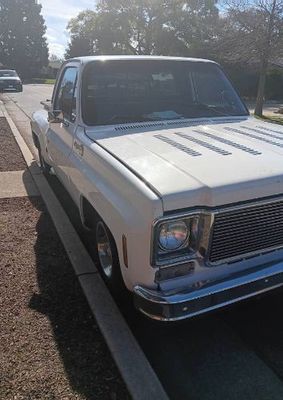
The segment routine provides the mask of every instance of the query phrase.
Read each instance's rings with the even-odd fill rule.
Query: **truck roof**
[[[196,58],[179,57],[161,56],[139,55],[131,55],[133,56],[125,55],[103,55],[99,56],[93,56],[75,57],[68,60],[65,62],[74,61],[78,61],[82,64],[86,64],[90,62],[96,61],[119,60],[155,60],[180,61],[195,62],[212,63],[216,64],[214,61],[206,59]]]

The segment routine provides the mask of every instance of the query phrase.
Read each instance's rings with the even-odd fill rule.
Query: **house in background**
[[[49,64],[47,68],[49,73],[52,77],[56,78],[58,72],[62,64],[62,61],[60,60],[52,60],[48,62],[50,63]]]
[[[274,67],[282,68],[283,70],[283,58],[280,58],[272,62],[272,65],[276,66]]]

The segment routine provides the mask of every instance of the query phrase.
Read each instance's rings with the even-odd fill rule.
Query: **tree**
[[[97,12],[90,10],[86,10],[79,13],[77,17],[71,19],[67,26],[67,30],[69,31],[71,39],[65,55],[66,58],[70,58],[80,56],[90,55],[95,53],[94,45],[95,39],[95,34],[97,23],[96,24],[97,16]]]
[[[170,18],[170,5],[171,1],[153,0],[101,0],[98,4],[97,8],[98,16],[98,22],[97,37],[100,49],[101,50],[112,47],[110,52],[117,53],[124,53],[140,55],[147,54],[156,54],[160,53],[159,44],[161,36],[168,45],[172,40],[176,46],[179,40],[174,36],[174,32],[170,31],[168,22]]]
[[[283,56],[283,0],[256,0],[252,1],[244,0],[234,0],[228,4],[226,16],[222,21],[222,36],[219,42],[219,49],[229,61],[252,64],[258,68],[259,74],[259,78],[255,114],[262,117],[266,77],[270,63]]]
[[[49,57],[49,62],[59,62],[63,63],[64,59],[55,54],[51,54]]]
[[[43,18],[41,14],[41,5],[34,0],[0,0],[0,57],[1,63],[7,67],[16,69],[23,78],[28,78],[39,74],[42,67],[48,64],[48,48],[45,36],[46,29]]]
[[[208,46],[209,41],[213,35],[213,28],[218,17],[218,11],[216,7],[216,0],[194,0],[188,1],[174,0],[99,0],[95,11],[84,11],[75,18],[71,20],[67,28],[70,33],[71,39],[67,53],[68,56],[73,56],[84,51],[88,54],[152,54],[175,55],[188,55],[201,53],[201,49]]]
[[[193,0],[189,1],[173,0],[171,2],[171,6],[174,10],[171,14],[171,19],[170,26],[175,32],[175,34],[183,44],[185,51],[184,49],[180,55],[197,57],[210,57],[211,51],[211,45],[214,41],[219,19],[219,11],[217,7],[217,0]]]

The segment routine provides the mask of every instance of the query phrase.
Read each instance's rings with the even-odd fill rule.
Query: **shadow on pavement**
[[[34,247],[36,258],[36,269],[39,292],[32,295],[29,303],[29,307],[47,316],[50,322],[55,342],[67,376],[72,389],[87,399],[111,399],[129,399],[128,395],[120,376],[88,306],[77,279],[49,215],[40,198],[36,197],[29,198],[33,204],[41,213],[36,226],[37,237]],[[57,381],[64,381],[64,377],[58,376]]]

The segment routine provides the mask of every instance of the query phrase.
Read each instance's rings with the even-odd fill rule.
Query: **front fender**
[[[37,111],[32,114],[31,123],[31,129],[36,138],[37,139],[41,149],[42,154],[45,160],[47,160],[48,156],[46,152],[46,135],[49,128],[48,116],[48,112],[45,110],[41,110]]]
[[[83,156],[79,155],[75,149],[72,153],[70,159],[70,168],[71,182],[75,189],[73,193],[77,195],[76,203],[80,206],[80,196],[84,197],[101,217],[109,228],[115,240],[118,252],[122,275],[127,288],[131,291],[136,284],[142,284],[146,287],[156,287],[154,280],[156,270],[150,264],[152,222],[163,214],[162,202],[160,198],[137,177],[121,163],[94,142],[87,138],[83,131],[78,131],[77,138],[84,147]],[[127,240],[127,251],[128,265],[126,265],[123,256],[122,238],[124,234]]]

